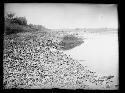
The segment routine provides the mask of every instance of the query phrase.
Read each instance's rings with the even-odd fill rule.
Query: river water
[[[93,71],[94,71],[99,74],[106,75],[113,75],[118,76],[118,35],[116,31],[116,33],[108,32],[110,33],[106,32],[108,33],[83,33],[82,36],[86,38],[87,39],[85,39],[83,44],[72,49],[67,51],[64,51],[65,54],[69,55],[73,58],[79,61],[82,65],[86,65],[87,67]]]

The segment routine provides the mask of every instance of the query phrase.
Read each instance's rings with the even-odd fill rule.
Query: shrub
[[[14,24],[6,23],[5,26],[5,35],[14,34],[15,33],[22,32],[23,31],[22,26],[18,25],[19,24]]]
[[[77,46],[81,45],[84,41],[80,38],[78,38],[72,35],[66,35],[68,36],[64,36],[63,39],[59,44],[60,45],[62,50],[69,50]]]
[[[14,17],[14,14],[12,13],[9,14],[8,13],[6,17],[5,15],[5,30],[4,35],[6,35],[15,34],[20,32],[24,32],[24,27],[27,26],[27,21],[25,17]]]
[[[23,25],[27,25],[27,21],[25,17],[16,17],[12,19],[11,22],[12,24],[16,23],[15,24]]]
[[[25,17],[15,17],[15,14],[13,13],[8,13],[5,17],[5,22],[9,22],[9,23],[23,25],[27,25],[27,21]]]
[[[7,13],[7,16],[6,14],[5,18],[10,19],[14,18],[15,14],[13,13]]]
[[[27,21],[25,17],[15,17],[15,14],[11,13],[9,15],[8,13],[5,17],[5,30],[4,35],[17,34],[15,33],[26,32],[32,32],[39,31],[46,32],[46,28],[44,26],[40,25],[36,25],[30,24],[28,26]]]

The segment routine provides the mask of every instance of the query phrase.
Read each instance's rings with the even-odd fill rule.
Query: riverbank
[[[14,38],[10,40],[5,40],[6,47],[4,50],[4,61],[3,59],[4,65],[4,85],[8,88],[20,88],[18,87],[27,88],[47,88],[47,86],[54,88],[73,88],[80,89],[78,88],[87,89],[116,89],[115,85],[117,85],[118,84],[111,80],[115,77],[111,75],[104,75],[104,74],[100,76],[95,71],[90,68],[92,67],[86,67],[87,64],[82,65],[78,59],[74,58],[79,56],[79,54],[83,52],[84,53],[87,54],[87,52],[83,51],[81,45],[70,50],[71,55],[72,54],[74,49],[78,51],[74,51],[75,54],[74,57],[69,56],[63,51],[61,51],[57,49],[53,45],[53,43],[51,47],[52,42],[56,44],[59,42],[59,39],[54,37],[50,37],[52,36],[48,34],[45,34],[42,38],[43,34],[38,33],[36,34],[25,34],[20,37]],[[14,76],[9,77],[11,73]],[[22,75],[23,73],[23,75],[22,79],[19,79]],[[91,47],[85,46],[89,49]],[[83,59],[87,59],[86,58],[82,56]],[[53,41],[51,42],[47,42],[51,40]],[[10,74],[6,74],[7,71]],[[25,85],[27,81],[28,85]],[[85,44],[87,43],[85,40]],[[81,47],[81,49],[79,48],[77,47]],[[90,56],[89,59],[91,59]],[[15,82],[10,82],[13,81]],[[20,85],[22,86],[17,86]]]

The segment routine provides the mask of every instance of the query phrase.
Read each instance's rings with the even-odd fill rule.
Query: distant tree
[[[12,23],[18,24],[21,25],[27,25],[27,21],[25,17],[16,17],[12,19],[11,22]]]
[[[5,22],[9,22],[9,23],[23,25],[27,25],[27,21],[25,17],[15,17],[15,13],[7,13],[5,17]]]
[[[27,29],[27,21],[25,17],[15,17],[15,14],[13,13],[7,13],[5,17],[5,30],[4,35],[6,35],[15,34],[20,32],[24,32],[30,29]]]
[[[15,13],[7,13],[6,18],[11,19],[15,16]]]
[[[14,34],[22,32],[30,32],[39,31],[46,32],[46,29],[48,29],[43,26],[41,25],[37,25],[29,24],[28,26],[27,21],[25,17],[15,17],[15,14],[13,13],[8,13],[5,17],[5,31],[4,35],[7,35]]]

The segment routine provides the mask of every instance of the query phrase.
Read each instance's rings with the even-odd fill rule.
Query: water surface
[[[95,71],[100,74],[107,75],[108,75],[112,74],[117,75],[118,71],[118,38],[117,33],[84,33],[81,35],[87,39],[83,40],[85,41],[83,44],[70,50],[65,51],[63,52],[69,55],[75,59],[79,60],[81,64],[86,65],[91,69],[94,71]]]

